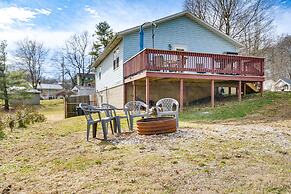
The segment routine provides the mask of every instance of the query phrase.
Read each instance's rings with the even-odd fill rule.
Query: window
[[[113,53],[113,68],[114,70],[118,68],[119,66],[119,48],[116,48]]]
[[[175,44],[174,46],[174,50],[179,51],[186,51],[187,50],[187,46],[183,44]]]
[[[176,48],[176,51],[186,51],[184,49],[180,48]]]
[[[98,78],[100,81],[101,77],[101,67],[99,67],[98,72]]]

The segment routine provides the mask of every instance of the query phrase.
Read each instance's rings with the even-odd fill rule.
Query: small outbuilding
[[[35,89],[30,89],[25,92],[25,94],[22,99],[12,99],[10,103],[15,106],[20,105],[40,105],[40,91],[39,91]]]
[[[274,91],[291,91],[291,79],[283,78],[280,79],[275,83],[273,87],[274,89]]]

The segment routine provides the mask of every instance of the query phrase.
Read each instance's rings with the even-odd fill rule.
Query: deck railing
[[[124,78],[134,75],[146,70],[151,71],[173,72],[182,73],[190,73],[194,72],[203,74],[204,73],[231,75],[254,76],[264,76],[264,58],[243,56],[236,55],[216,54],[201,53],[178,51],[159,50],[153,49],[145,49],[136,55],[125,62],[124,67]]]

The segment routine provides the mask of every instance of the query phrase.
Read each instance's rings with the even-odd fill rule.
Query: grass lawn
[[[274,106],[278,109],[280,107],[278,111],[287,112],[289,113],[289,117],[291,113],[285,107],[281,105],[285,105],[290,106],[291,102],[291,93],[273,93],[267,92],[262,99],[260,94],[255,95],[246,97],[241,103],[235,101],[223,103],[218,104],[214,109],[210,107],[197,107],[187,108],[181,115],[181,120],[186,121],[193,121],[191,120],[200,121],[214,121],[230,119],[236,119],[244,117],[251,115],[255,113],[259,113],[263,116],[267,116],[268,117],[272,116],[272,112],[269,112],[269,107]],[[282,104],[278,107],[278,103]],[[279,116],[275,114],[274,116]]]
[[[286,93],[268,93],[262,98],[258,96],[245,98],[242,103],[230,102],[219,105],[214,109],[203,107],[189,108],[180,115],[181,127],[175,134],[148,136],[140,136],[135,133],[124,133],[120,136],[110,136],[111,141],[106,143],[92,138],[89,143],[85,141],[85,120],[84,116],[64,119],[63,100],[42,101],[40,111],[48,117],[46,122],[32,125],[25,129],[17,129],[13,132],[5,131],[6,137],[0,141],[0,192],[4,189],[17,193],[21,192],[28,193],[194,193],[216,193],[291,193],[290,183],[291,165],[291,95]],[[122,126],[127,131],[126,124],[123,120]],[[97,136],[102,137],[100,129]]]

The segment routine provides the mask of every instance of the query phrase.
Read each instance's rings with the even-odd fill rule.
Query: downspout
[[[140,50],[141,52],[144,48],[144,31],[143,26],[148,23],[150,22],[147,22],[143,23],[140,27],[139,36]]]

